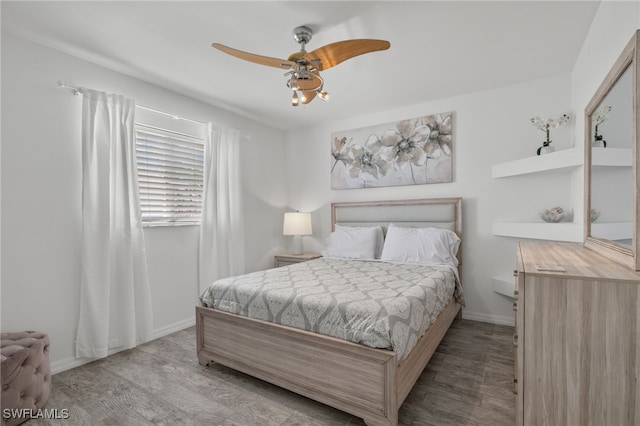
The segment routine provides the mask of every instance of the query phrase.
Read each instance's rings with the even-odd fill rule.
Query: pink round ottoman
[[[20,424],[29,418],[29,413],[37,413],[48,401],[51,388],[51,374],[49,356],[49,339],[48,334],[32,331],[1,333],[0,351],[1,355],[1,376],[2,382],[1,401],[2,425],[12,426]]]

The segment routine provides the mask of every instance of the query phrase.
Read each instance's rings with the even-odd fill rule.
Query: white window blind
[[[136,137],[136,150],[140,197],[143,225],[149,226],[162,225],[189,225],[200,224],[203,194],[203,172],[204,150],[203,139],[177,132],[137,123],[135,127]]]

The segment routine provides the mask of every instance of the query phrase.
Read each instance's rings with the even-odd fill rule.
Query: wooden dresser
[[[517,250],[516,290],[515,294],[516,326],[514,340],[516,355],[516,425],[620,426],[640,424],[640,273],[613,262],[578,244],[549,242],[519,242]],[[565,271],[552,270],[557,267]]]

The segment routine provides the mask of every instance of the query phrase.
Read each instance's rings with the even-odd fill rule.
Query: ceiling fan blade
[[[228,47],[218,43],[212,43],[212,47],[213,47],[223,52],[241,59],[259,64],[284,69],[289,69],[296,64],[294,62],[283,59],[274,58],[253,54]]]
[[[338,42],[326,45],[306,54],[305,59],[309,61],[320,60],[321,64],[317,67],[320,71],[328,69],[344,61],[360,55],[376,51],[389,49],[390,45],[389,41],[370,39],[352,39]]]

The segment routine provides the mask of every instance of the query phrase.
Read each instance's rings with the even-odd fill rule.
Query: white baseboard
[[[152,340],[162,337],[195,325],[195,315],[194,317],[188,318],[160,328],[155,330],[154,331]]]
[[[195,325],[195,317],[191,317],[168,325],[157,329],[153,331],[152,337],[149,341],[159,338]],[[95,359],[84,358],[78,359],[74,357],[69,357],[52,362],[51,367],[52,374],[56,374],[66,370],[80,366],[95,361]],[[117,350],[109,354],[117,353]]]
[[[56,374],[69,369],[81,366],[88,363],[94,360],[82,359],[77,359],[74,357],[67,357],[67,358],[52,362],[51,365],[51,370],[52,374]]]
[[[499,325],[514,326],[515,324],[515,316],[509,316],[495,315],[476,312],[471,312],[464,309],[462,311],[462,318],[465,319],[483,322]]]

